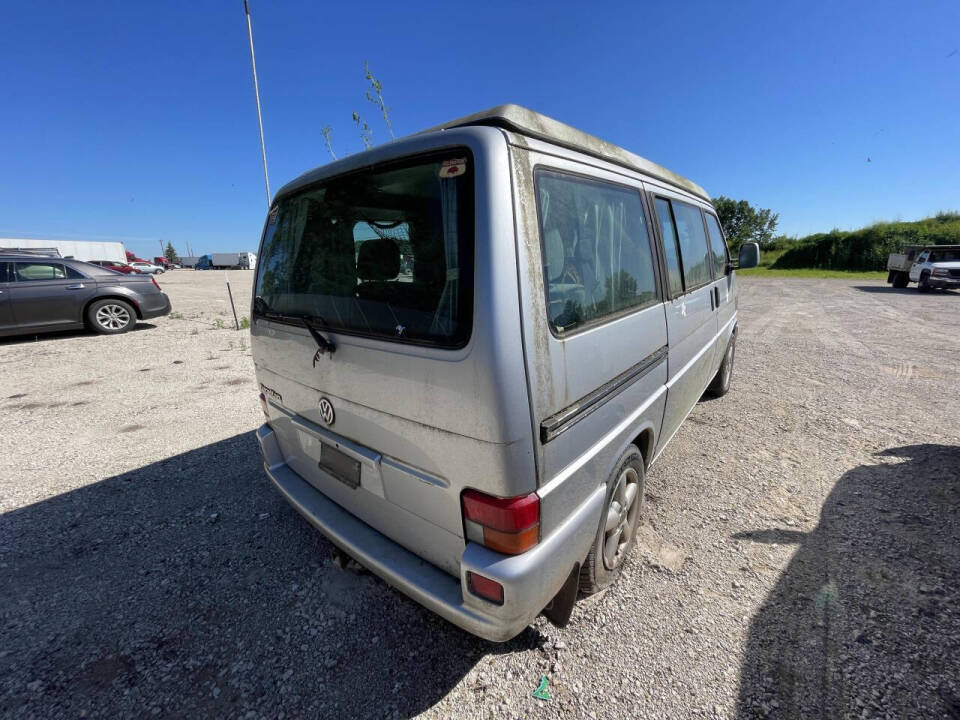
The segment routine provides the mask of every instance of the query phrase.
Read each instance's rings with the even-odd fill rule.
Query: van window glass
[[[19,262],[15,264],[15,273],[17,281],[31,281],[44,280],[65,279],[66,275],[62,264],[46,263],[37,263]]]
[[[474,236],[473,160],[467,150],[456,150],[376,167],[327,180],[281,199],[268,216],[257,272],[254,314],[299,325],[297,316],[310,315],[316,328],[398,341],[446,346],[461,346],[469,337],[472,320]]]
[[[667,270],[667,277],[670,296],[674,297],[683,293],[683,287],[676,233],[676,229],[673,220],[669,201],[658,197],[656,201],[657,212],[660,224],[665,254]]]
[[[561,334],[583,324],[629,308],[639,308],[657,301],[657,292],[652,253],[641,197],[637,190],[547,171],[537,171],[536,186],[549,319],[554,330]]]
[[[712,279],[709,249],[700,210],[696,207],[682,202],[672,201],[672,205],[679,242],[685,285],[688,291],[711,281]]]
[[[10,264],[5,262],[0,262],[0,283],[5,283],[13,281],[10,271]]]
[[[711,250],[713,258],[713,264],[715,276],[719,277],[725,274],[728,260],[727,249],[719,223],[715,216],[708,212],[704,213],[706,218]]]

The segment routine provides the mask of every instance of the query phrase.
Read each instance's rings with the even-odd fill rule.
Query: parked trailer
[[[200,260],[200,256],[186,256],[181,258],[181,263],[182,267],[187,268],[195,268]]]
[[[123,263],[127,263],[127,258],[123,243],[119,242],[79,241],[54,240],[48,239],[40,240],[17,238],[0,238],[0,248],[15,248],[24,250],[37,249],[56,249],[62,257],[75,259],[83,261],[108,260]]]
[[[216,253],[202,257],[200,265],[204,265],[203,258],[209,258],[208,269],[251,269],[255,268],[256,262],[256,257],[255,253],[244,252],[240,253]]]

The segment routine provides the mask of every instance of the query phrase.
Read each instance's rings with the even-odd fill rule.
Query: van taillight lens
[[[471,592],[476,595],[499,605],[503,604],[504,595],[503,586],[497,582],[472,572],[468,571],[466,574],[468,587]]]
[[[156,280],[154,274],[150,276],[151,281],[155,287],[159,290],[161,290],[160,286],[159,285]]]
[[[467,538],[498,552],[509,554],[519,554],[535,546],[539,541],[539,498],[536,493],[512,498],[501,498],[485,494],[474,490],[466,490],[462,496],[462,502]]]

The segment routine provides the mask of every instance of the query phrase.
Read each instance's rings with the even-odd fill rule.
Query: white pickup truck
[[[906,288],[909,282],[916,282],[919,291],[924,292],[934,289],[960,289],[960,245],[911,245],[903,247],[901,253],[892,253],[888,260],[888,282],[896,288]]]

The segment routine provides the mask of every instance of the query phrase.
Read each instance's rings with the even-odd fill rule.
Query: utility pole
[[[252,27],[248,0],[244,0],[244,7],[248,32],[249,45],[258,119],[262,160],[263,166],[268,209],[270,205],[271,199],[267,167],[261,109],[258,82],[255,61],[255,57],[252,33]]]

